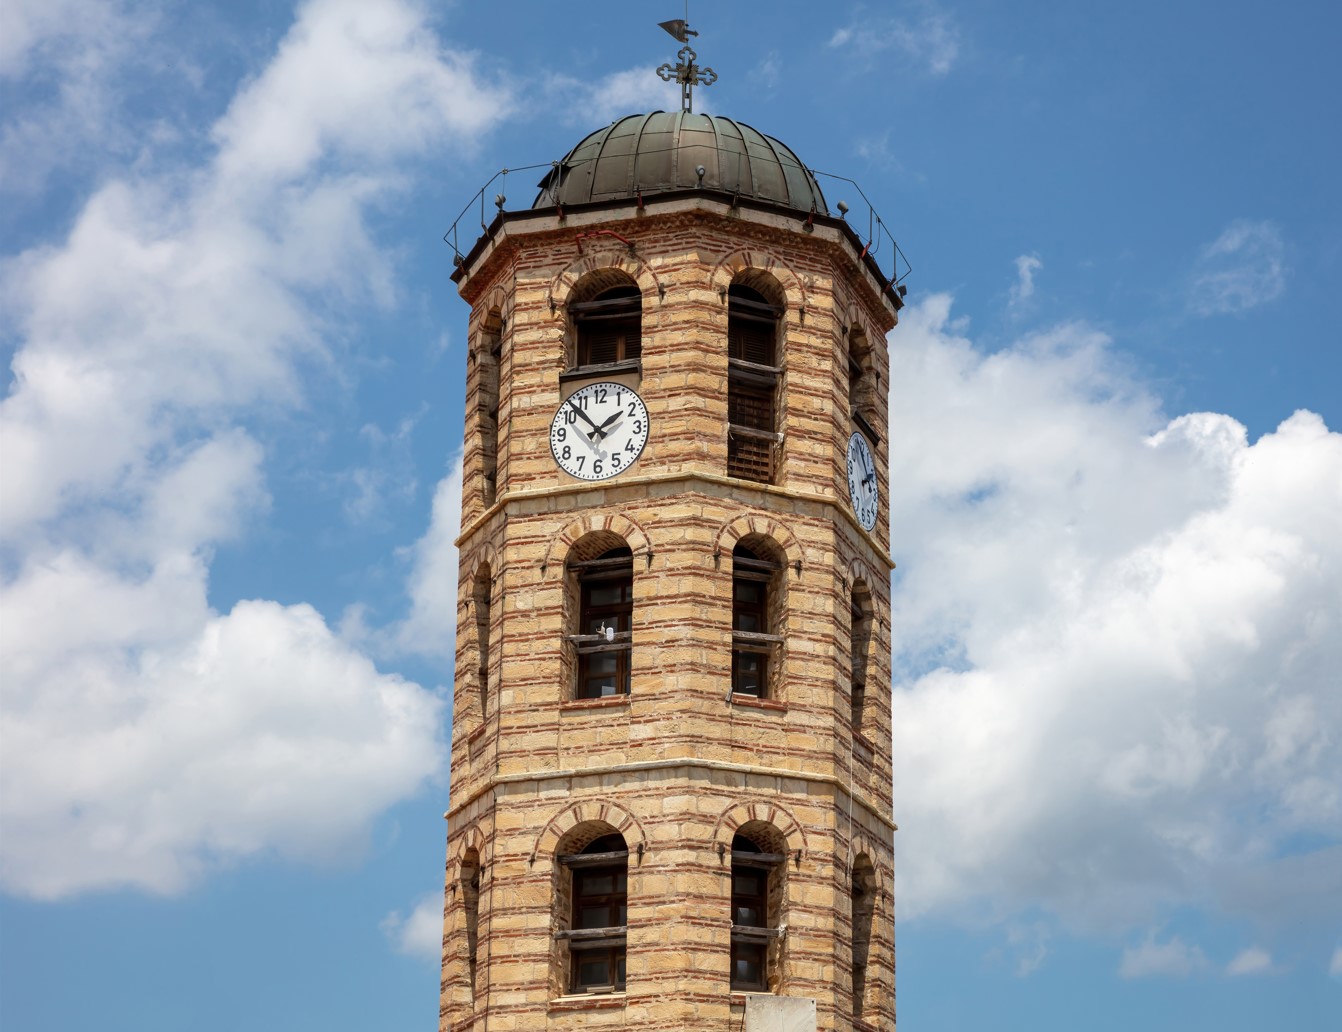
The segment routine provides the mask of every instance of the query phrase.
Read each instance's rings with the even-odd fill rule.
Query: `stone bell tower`
[[[546,175],[531,209],[500,212],[453,273],[470,312],[457,642],[440,1023],[445,1030],[887,1030],[895,1027],[887,479],[887,333],[895,324],[902,297],[844,217],[831,214],[816,179],[784,143],[728,118],[684,111],[626,117],[586,137]],[[677,74],[694,78],[693,52],[686,45]]]

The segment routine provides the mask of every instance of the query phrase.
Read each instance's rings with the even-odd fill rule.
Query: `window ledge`
[[[864,734],[860,731],[854,730],[852,734],[855,743],[866,748],[866,749],[874,753],[875,749],[873,742]]]
[[[548,1013],[565,1013],[624,1008],[626,1000],[626,992],[621,990],[616,992],[567,995],[551,1000],[548,1005]]]
[[[787,703],[769,699],[763,699],[753,696],[732,692],[730,696],[731,705],[736,705],[784,713],[788,711]]]
[[[561,712],[593,710],[624,707],[629,706],[630,694],[621,694],[603,698],[591,699],[569,700],[561,703],[560,708]]]
[[[633,373],[641,375],[641,359],[627,359],[622,361],[581,366],[559,372],[559,379],[561,383],[577,380],[597,378],[628,373]]]
[[[747,997],[754,996],[776,996],[778,994],[766,989],[762,990],[753,990],[731,989],[729,995],[729,1004],[734,1006],[745,1007]]]
[[[487,724],[483,722],[470,732],[467,737],[467,743],[472,744],[478,740],[483,735],[487,728]]]

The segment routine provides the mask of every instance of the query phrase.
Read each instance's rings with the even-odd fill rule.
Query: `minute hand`
[[[592,433],[588,433],[589,440],[593,440],[593,435],[602,433],[602,428],[598,426],[586,413],[583,409],[576,405],[570,397],[566,402],[573,411],[585,422],[592,428]]]

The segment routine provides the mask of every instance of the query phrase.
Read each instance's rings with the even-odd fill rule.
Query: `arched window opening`
[[[853,863],[851,895],[852,915],[851,923],[852,945],[852,1004],[854,1017],[861,1017],[864,1011],[871,935],[876,898],[874,868],[869,858],[863,853]]]
[[[480,897],[480,868],[478,852],[474,849],[468,849],[462,861],[459,881],[464,913],[470,983],[473,997],[477,992],[479,901]]]
[[[866,690],[871,634],[871,598],[869,590],[863,581],[858,581],[854,586],[850,599],[850,673],[851,731],[856,734],[862,734],[866,700]]]
[[[627,893],[628,850],[623,836],[616,832],[597,837],[578,853],[559,854],[558,861],[566,876],[568,905],[564,919],[569,926],[556,934],[558,939],[567,940],[569,956],[567,987],[570,992],[590,993],[624,990],[626,977]]]
[[[731,689],[733,693],[761,698],[767,697],[771,666],[782,638],[777,632],[773,583],[781,565],[745,544],[738,544],[733,551],[732,628],[732,658]]]
[[[575,364],[580,367],[623,362],[641,357],[641,292],[633,282],[604,290],[591,299],[569,303],[568,310],[573,321],[576,340]]]
[[[876,401],[876,376],[871,345],[864,331],[854,326],[848,333],[848,388],[850,413],[854,423],[868,438],[874,446],[878,441],[879,436],[873,425]]]
[[[482,464],[483,486],[483,504],[487,507],[493,505],[497,495],[498,428],[500,405],[500,372],[502,345],[502,320],[498,310],[492,310],[486,320],[482,329],[481,344],[478,354],[479,374],[478,408],[477,417]]]
[[[631,551],[626,545],[609,549],[594,559],[569,561],[568,567],[577,573],[579,592],[579,613],[576,633],[569,636],[577,655],[577,677],[575,699],[593,699],[629,694],[632,645],[633,567]]]
[[[734,836],[731,847],[731,915],[730,988],[741,991],[768,991],[777,984],[785,856],[781,837],[772,826],[752,821]]]
[[[479,701],[481,720],[489,715],[491,615],[492,577],[488,564],[482,564],[473,584],[473,608],[475,617],[476,639],[478,663],[477,678],[479,689]]]
[[[759,292],[742,284],[733,283],[728,290],[728,476],[771,484],[774,478],[775,456],[781,437],[777,432],[777,389],[781,370],[777,363],[777,341],[782,308],[772,304]]]

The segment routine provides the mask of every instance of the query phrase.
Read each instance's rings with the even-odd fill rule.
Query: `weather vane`
[[[709,86],[718,80],[718,74],[710,67],[701,67],[695,64],[697,54],[688,44],[688,38],[699,34],[689,28],[687,20],[677,19],[658,23],[664,30],[683,45],[677,56],[680,62],[674,66],[666,62],[657,69],[657,74],[665,81],[677,81],[681,86],[683,112],[692,112],[692,90],[695,85]]]

